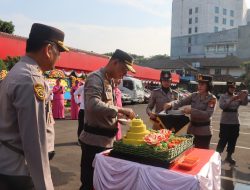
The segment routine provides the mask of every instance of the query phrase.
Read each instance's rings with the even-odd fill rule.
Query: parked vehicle
[[[130,95],[122,92],[122,104],[130,104],[132,101],[132,99]]]
[[[128,76],[124,77],[120,85],[119,86],[120,91],[127,94],[131,97],[132,103],[142,103],[144,102],[144,98],[145,94],[143,84],[142,86],[142,81],[133,77]]]
[[[151,95],[151,91],[147,89],[144,88],[144,103],[148,103]]]

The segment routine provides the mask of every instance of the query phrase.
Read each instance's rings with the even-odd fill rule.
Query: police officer
[[[158,113],[159,113],[164,110],[164,104],[172,101],[176,99],[177,98],[172,89],[170,88],[172,80],[171,77],[171,73],[168,71],[162,71],[160,75],[161,88],[156,89],[152,91],[146,111],[149,116],[151,120],[156,121],[156,115]],[[159,130],[160,128],[160,126],[155,122],[153,126],[154,131],[155,130]],[[155,112],[153,112],[153,110],[155,107]]]
[[[53,186],[49,164],[46,132],[47,124],[45,99],[48,94],[48,89],[42,72],[53,69],[55,64],[59,57],[60,52],[69,50],[63,45],[64,37],[64,33],[53,27],[36,23],[32,26],[26,45],[26,55],[19,60],[11,70],[2,82],[0,86],[0,187],[5,190],[14,190],[18,189],[27,190],[33,189],[40,190],[54,190]]]
[[[220,97],[219,104],[220,107],[223,111],[221,116],[220,125],[220,131],[219,138],[220,136],[219,142],[217,148],[217,152],[222,153],[226,145],[227,145],[227,156],[225,160],[231,164],[235,164],[235,160],[232,157],[233,152],[234,154],[236,142],[239,135],[239,130],[240,126],[239,119],[238,109],[240,105],[247,105],[248,103],[248,98],[247,100],[248,91],[246,90],[242,90],[239,94],[235,94],[236,86],[235,82],[227,82],[227,92]]]
[[[87,78],[85,84],[84,91],[85,113],[84,123],[85,123],[84,129],[79,138],[82,144],[81,146],[82,150],[81,167],[81,180],[82,184],[80,188],[82,190],[86,190],[93,189],[93,169],[92,164],[95,154],[105,150],[108,148],[112,148],[115,137],[118,130],[117,125],[117,118],[118,114],[124,115],[131,119],[135,117],[135,113],[131,109],[114,106],[113,79],[122,79],[126,75],[127,71],[135,72],[133,65],[133,60],[131,56],[125,52],[121,50],[117,49],[112,56],[108,63],[105,67],[90,74]]]
[[[211,119],[214,112],[215,107],[216,103],[216,98],[212,93],[211,95],[212,85],[212,77],[208,75],[198,75],[198,91],[193,93],[187,97],[179,101],[175,101],[170,103],[165,104],[165,109],[171,109],[169,108],[177,109],[183,106],[187,105],[191,105],[191,107],[186,107],[183,109],[183,113],[188,114],[190,114],[191,120],[190,124],[188,128],[188,133],[192,134],[195,136],[194,140],[194,144],[196,148],[200,148],[209,149],[209,146],[212,135],[212,132]]]

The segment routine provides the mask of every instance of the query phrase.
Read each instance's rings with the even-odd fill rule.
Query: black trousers
[[[227,145],[227,150],[228,154],[232,154],[234,153],[237,140],[237,139],[239,135],[239,131],[240,125],[238,124],[220,124],[220,128],[219,139],[220,137],[216,150],[217,152],[221,153],[223,152],[226,145]]]
[[[78,115],[78,129],[77,131],[78,139],[81,133],[84,128],[84,109],[80,109]]]
[[[3,190],[35,190],[33,182],[31,178],[32,177],[26,176],[12,176],[0,174],[0,189]]]
[[[209,149],[210,145],[210,143],[212,135],[204,136],[195,135],[194,140],[194,142],[195,148],[208,149]]]
[[[81,180],[82,186],[81,184],[80,190],[93,190],[93,178],[94,168],[92,167],[92,163],[94,159],[96,154],[106,150],[106,148],[102,147],[93,146],[82,143],[81,144],[82,153],[81,162]]]

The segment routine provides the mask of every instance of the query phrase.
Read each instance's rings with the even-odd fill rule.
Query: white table
[[[206,190],[219,190],[220,188],[221,160],[220,155],[215,151],[207,163],[201,168],[199,172],[195,175],[188,174],[180,172],[157,167],[151,166],[129,161],[111,157],[103,155],[103,153],[97,154],[93,163],[94,171],[94,186],[95,190],[162,190],[195,190],[199,189]]]

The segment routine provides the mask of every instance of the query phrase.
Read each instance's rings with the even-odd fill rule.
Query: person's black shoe
[[[235,165],[236,163],[237,162],[233,159],[231,158],[233,157],[226,157],[225,161],[231,164],[231,165]]]

